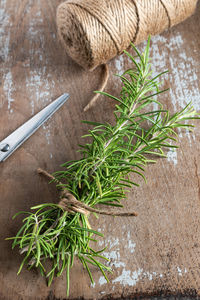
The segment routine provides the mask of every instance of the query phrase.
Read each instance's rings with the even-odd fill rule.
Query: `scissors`
[[[17,129],[7,137],[3,140],[0,143],[0,162],[4,161],[20,146],[48,119],[64,104],[69,97],[69,94],[65,93],[62,95],[47,106]]]

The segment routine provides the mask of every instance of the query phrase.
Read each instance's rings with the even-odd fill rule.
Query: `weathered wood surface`
[[[11,218],[18,210],[27,210],[37,203],[56,201],[56,193],[53,185],[48,185],[45,180],[37,175],[36,170],[40,166],[51,172],[58,170],[61,163],[78,157],[76,151],[83,135],[88,128],[79,121],[85,119],[102,121],[111,119],[114,103],[102,97],[94,108],[83,114],[83,108],[92,96],[92,91],[97,89],[101,79],[101,68],[87,74],[67,56],[57,39],[55,19],[56,6],[62,1],[23,0],[19,1],[9,0],[0,0],[0,140],[6,136],[62,93],[69,92],[71,96],[70,100],[36,133],[4,163],[0,165],[0,198],[1,202],[0,223],[0,299],[61,299],[65,298],[65,277],[57,278],[50,288],[46,288],[46,282],[37,272],[24,270],[20,276],[16,275],[21,258],[17,250],[12,251],[10,242],[3,240],[7,237],[15,235],[21,223],[21,219],[12,222]],[[138,218],[119,218],[101,217],[98,221],[93,219],[93,226],[106,235],[99,243],[99,247],[108,247],[104,254],[111,259],[110,264],[113,269],[113,274],[109,276],[111,284],[106,284],[100,273],[94,269],[95,286],[91,286],[88,276],[78,263],[71,272],[71,281],[70,298],[98,299],[112,297],[143,295],[166,293],[177,294],[198,293],[200,286],[200,231],[200,125],[198,122],[193,134],[186,133],[180,134],[180,149],[174,152],[170,151],[167,159],[159,160],[157,164],[147,167],[148,184],[141,182],[141,188],[132,189],[124,208],[138,211]],[[195,108],[200,111],[200,15],[199,8],[194,16],[171,30],[153,38],[151,50],[153,65],[156,73],[169,68],[170,74],[165,76],[164,87],[171,87],[170,92],[161,99],[173,112],[192,100]],[[110,74],[121,72],[132,65],[124,55],[110,63]],[[106,90],[116,95],[120,92],[119,80],[111,75]]]

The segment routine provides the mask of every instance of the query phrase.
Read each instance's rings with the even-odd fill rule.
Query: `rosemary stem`
[[[67,294],[69,294],[69,273],[76,255],[86,270],[93,283],[92,273],[90,267],[96,266],[104,277],[108,280],[104,271],[112,271],[102,260],[107,261],[106,257],[101,254],[105,249],[98,251],[91,248],[90,241],[97,242],[99,236],[103,237],[101,233],[91,228],[86,214],[80,213],[80,206],[91,212],[97,213],[103,210],[97,210],[92,207],[97,204],[112,206],[121,206],[121,200],[125,198],[127,189],[139,184],[128,175],[133,172],[145,179],[145,166],[150,162],[148,158],[149,154],[164,155],[164,150],[174,147],[171,142],[176,134],[175,129],[190,128],[191,124],[184,121],[200,118],[189,103],[185,108],[171,116],[167,110],[152,110],[152,103],[156,102],[160,108],[162,103],[152,97],[163,92],[159,87],[158,79],[164,72],[152,78],[152,73],[149,55],[150,38],[148,40],[145,52],[140,54],[138,50],[132,45],[136,53],[137,59],[126,52],[134,65],[134,69],[127,70],[120,78],[123,85],[119,98],[105,93],[108,97],[117,101],[115,112],[116,121],[114,126],[106,123],[87,122],[95,127],[86,136],[91,136],[92,142],[81,146],[82,158],[68,162],[61,166],[65,168],[56,173],[54,177],[41,170],[38,171],[57,183],[57,187],[62,193],[59,205],[52,203],[43,203],[34,207],[36,213],[24,212],[19,212],[14,217],[22,213],[26,214],[21,227],[15,237],[8,239],[13,239],[12,248],[19,247],[21,254],[26,252],[18,271],[18,275],[25,264],[39,269],[42,275],[47,276],[49,286],[55,276],[60,276],[66,269],[67,285]],[[52,263],[51,271],[46,275],[45,264],[50,259]],[[114,211],[110,213],[106,211],[107,214],[116,215],[123,215]],[[69,194],[76,199],[70,200]],[[60,183],[64,178],[67,183]],[[135,215],[129,212],[124,214]],[[145,127],[148,121],[148,129]]]
[[[122,129],[128,122],[128,120],[125,121],[117,128],[116,129],[114,132],[112,137],[108,140],[104,146],[104,149],[108,148],[108,147],[110,144],[114,139],[115,134],[121,130],[122,130]],[[137,100],[137,97],[134,101],[134,104],[128,115],[128,117],[129,119],[132,115],[137,105],[137,101],[139,101],[139,96]],[[106,154],[101,160],[101,162],[97,163],[94,167],[93,173],[94,172],[98,169],[97,168],[101,166],[106,159]],[[140,90],[140,93],[143,87],[144,86],[142,86]],[[92,172],[91,173],[92,175]]]

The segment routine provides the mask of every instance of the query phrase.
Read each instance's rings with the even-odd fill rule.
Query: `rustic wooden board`
[[[0,0],[0,140],[6,136],[58,96],[64,92],[69,92],[71,96],[69,101],[33,136],[4,163],[0,165],[0,197],[2,208],[0,214],[0,300],[23,299],[65,299],[65,276],[54,281],[51,287],[47,289],[45,280],[35,271],[31,272],[24,270],[18,278],[16,274],[21,258],[17,250],[12,251],[10,242],[3,240],[7,237],[15,235],[21,223],[20,218],[15,221],[11,220],[12,215],[21,210],[26,210],[38,203],[56,201],[57,195],[53,185],[48,185],[45,180],[37,175],[36,170],[40,166],[51,172],[58,170],[61,163],[78,157],[77,150],[83,134],[87,132],[87,126],[80,123],[82,119],[98,121],[111,120],[114,103],[102,97],[98,101],[97,106],[86,113],[82,112],[84,107],[92,96],[92,91],[97,89],[102,77],[101,67],[91,73],[85,72],[67,56],[57,38],[55,19],[56,6],[62,1],[23,0],[19,1],[9,0]],[[106,284],[100,273],[94,269],[95,286],[91,286],[88,276],[79,264],[75,264],[71,274],[70,298],[99,299],[126,296],[130,298],[138,295],[167,294],[195,294],[199,292],[200,284],[199,272],[200,260],[200,240],[199,236],[200,212],[200,126],[198,122],[193,134],[186,133],[180,134],[180,149],[174,152],[170,151],[167,159],[159,160],[157,164],[147,168],[148,184],[141,182],[141,187],[131,191],[124,209],[136,210],[140,215],[136,218],[116,218],[102,217],[98,220],[92,219],[93,226],[106,235],[99,243],[99,247],[108,246],[105,255],[111,259],[110,264],[114,270],[110,277],[110,284]],[[200,13],[198,9],[195,15],[183,23],[164,33],[153,38],[151,47],[152,61],[155,73],[166,69],[170,69],[170,74],[165,76],[164,87],[171,87],[170,92],[161,99],[172,112],[181,108],[191,100],[195,108],[200,111]],[[121,72],[132,65],[124,55],[110,62],[110,74]],[[120,82],[111,74],[106,90],[116,95],[120,92]],[[140,50],[146,45],[142,43]]]

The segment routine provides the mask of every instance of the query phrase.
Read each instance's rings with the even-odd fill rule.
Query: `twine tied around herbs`
[[[68,190],[63,188],[60,193],[61,198],[58,204],[59,207],[64,210],[70,213],[79,213],[83,214],[87,216],[92,212],[98,214],[113,216],[136,216],[139,215],[135,212],[118,212],[120,211],[110,212],[101,210],[93,208],[88,205],[84,204],[84,203],[77,200]],[[46,171],[40,168],[37,169],[38,173],[43,175],[53,181],[54,181],[58,182],[59,186],[63,184],[60,182],[53,176]]]
[[[108,78],[108,69],[104,66],[108,61],[116,56],[121,54],[124,50],[129,48],[131,41],[136,45],[147,39],[149,35],[155,35],[181,22],[188,17],[194,12],[196,6],[197,0],[67,0],[58,6],[56,19],[59,37],[66,51],[70,57],[85,69],[92,71],[99,65],[103,65],[104,73],[99,91],[103,91],[106,85]],[[96,101],[99,94],[96,94],[84,109],[84,111],[88,110]]]

